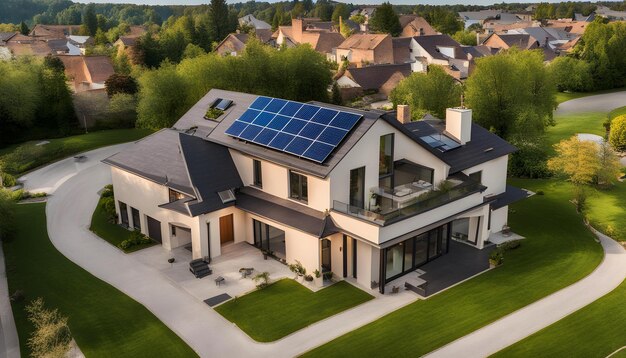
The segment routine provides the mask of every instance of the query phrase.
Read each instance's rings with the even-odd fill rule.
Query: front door
[[[233,242],[234,242],[234,231],[233,214],[231,214],[226,216],[220,217],[220,239],[221,245],[227,244]]]
[[[146,216],[147,220],[148,230],[148,236],[154,240],[160,243],[162,243],[162,238],[161,223],[157,220],[149,216]]]

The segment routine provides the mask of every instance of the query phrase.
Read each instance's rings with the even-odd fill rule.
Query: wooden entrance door
[[[220,226],[220,241],[222,245],[229,243],[234,241],[234,231],[233,214],[228,215],[219,218]]]

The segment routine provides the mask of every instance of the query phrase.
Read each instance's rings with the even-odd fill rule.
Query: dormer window
[[[236,200],[236,198],[234,192],[230,189],[227,190],[218,192],[218,194],[223,204],[225,204]]]

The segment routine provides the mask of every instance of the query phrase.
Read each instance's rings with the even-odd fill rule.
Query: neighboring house
[[[411,75],[411,63],[404,64],[386,64],[369,66],[358,68],[350,68],[346,69],[342,76],[336,79],[344,100],[348,100],[366,94],[379,94],[382,99],[386,99],[397,85],[401,81]]]
[[[485,34],[488,35],[494,33],[501,33],[510,30],[518,28],[523,28],[536,26],[540,26],[540,23],[536,21],[523,21],[512,23],[508,23],[504,24],[497,22],[488,21],[483,24],[483,29]]]
[[[609,8],[603,5],[598,5],[595,11],[595,14],[606,18],[612,21],[622,21],[626,20],[626,11],[618,11],[612,10]],[[592,20],[589,21],[593,21],[593,18]]]
[[[402,15],[398,17],[402,28],[401,37],[408,37],[430,35],[434,35],[439,34],[425,19],[417,15]]]
[[[424,264],[468,245],[479,253],[492,234],[500,232],[508,222],[508,205],[527,196],[527,192],[506,185],[508,157],[516,149],[501,138],[473,123],[470,109],[448,109],[445,126],[441,121],[410,121],[410,114],[405,106],[400,112],[364,111],[316,102],[306,104],[214,89],[203,98],[170,129],[164,129],[141,140],[131,147],[103,160],[110,166],[120,224],[136,229],[161,243],[165,251],[190,246],[191,258],[215,258],[221,255],[223,247],[235,243],[248,243],[288,263],[300,262],[308,272],[332,272],[337,280],[348,278],[366,290],[377,289],[383,294],[390,282],[412,272]],[[219,99],[233,101],[216,121],[204,119],[205,111]],[[315,277],[315,285],[322,286],[322,277]]]
[[[47,41],[20,34],[16,34],[6,41],[6,46],[15,57],[24,56],[30,56],[43,57],[54,52]],[[59,43],[61,47],[60,51],[65,51],[64,46],[61,41]],[[58,43],[52,42],[53,45]]]
[[[125,54],[131,63],[131,64],[136,65],[140,63],[136,58],[135,48],[140,37],[136,36],[120,36],[116,42],[112,45],[117,49],[117,55]]]
[[[411,43],[411,59],[413,72],[423,72],[427,71],[428,66],[433,64],[442,66],[446,72],[455,78],[460,79],[466,78],[469,73],[470,64],[467,56],[462,49],[462,46],[448,35],[433,35],[425,36],[413,37]]]
[[[399,37],[395,38],[392,38],[393,53],[394,63],[399,64],[407,63],[412,61],[411,54],[411,45],[412,37]]]
[[[65,73],[72,86],[73,91],[77,93],[96,90],[101,90],[105,89],[105,82],[109,77],[115,73],[111,60],[108,56],[59,56],[65,66]]]
[[[344,37],[338,32],[325,30],[308,30],[307,26],[312,23],[320,22],[320,20],[315,18],[306,18],[304,19],[292,19],[292,26],[280,26],[276,33],[276,44],[280,46],[284,45],[288,47],[292,47],[299,44],[309,44],[316,51],[326,55],[331,59],[333,56],[334,49],[344,41]]]
[[[77,48],[81,55],[85,55],[87,47],[93,46],[95,42],[93,38],[89,36],[81,36],[70,35],[68,38],[68,47],[70,48],[70,52],[74,52]]]
[[[521,28],[508,30],[506,34],[528,34],[538,41],[540,47],[544,47],[548,46],[553,49],[579,36],[578,34],[568,32],[561,28],[547,27],[527,27],[525,28]]]
[[[242,17],[238,19],[238,22],[240,26],[246,25],[250,26],[255,29],[260,29],[271,30],[271,25],[263,21],[258,19],[253,15],[249,14]]]
[[[569,33],[581,36],[585,32],[586,28],[590,23],[582,21],[562,20],[550,20],[545,27],[553,28],[557,28]]]
[[[0,32],[0,46],[6,46],[6,43],[13,37],[18,34],[20,33],[16,32]]]
[[[488,36],[482,45],[487,46],[491,48],[498,49],[508,49],[514,47],[514,46],[522,50],[526,50],[535,49],[540,47],[539,42],[535,38],[528,34],[517,34],[513,33],[499,34],[495,33]]]
[[[364,8],[356,9],[351,12],[350,17],[351,17],[358,14],[363,15],[365,19],[364,23],[359,25],[359,28],[360,32],[368,32],[369,30],[369,21],[370,19],[373,15],[377,8],[373,7],[366,7]]]
[[[341,64],[345,59],[351,64],[359,66],[370,64],[390,64],[394,63],[394,52],[392,38],[389,34],[354,34],[343,41],[336,49],[336,61]]]
[[[495,19],[498,15],[502,14],[502,10],[481,10],[479,11],[472,11],[460,12],[458,13],[461,20],[464,24],[464,28],[466,29],[472,25],[477,24],[482,26],[486,19]]]
[[[48,25],[38,24],[30,31],[29,36],[38,38],[44,40],[60,39],[64,39],[71,35],[79,34],[80,30],[80,25]]]
[[[247,42],[252,36],[256,36],[259,41],[263,43],[273,43],[272,35],[271,30],[258,29],[260,30],[256,30],[254,35],[250,35],[242,33],[234,33],[230,34],[215,48],[215,52],[223,56],[228,55],[236,56],[240,54],[245,48]]]
[[[593,12],[588,15],[584,15],[580,13],[575,13],[572,19],[572,20],[576,21],[585,22],[592,22],[595,20],[596,14],[597,13]]]

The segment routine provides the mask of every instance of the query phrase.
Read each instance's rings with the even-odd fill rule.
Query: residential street
[[[584,97],[568,101],[561,103],[555,113],[556,116],[572,113],[601,112],[608,112],[612,110],[626,105],[626,91],[618,92],[597,95]]]

